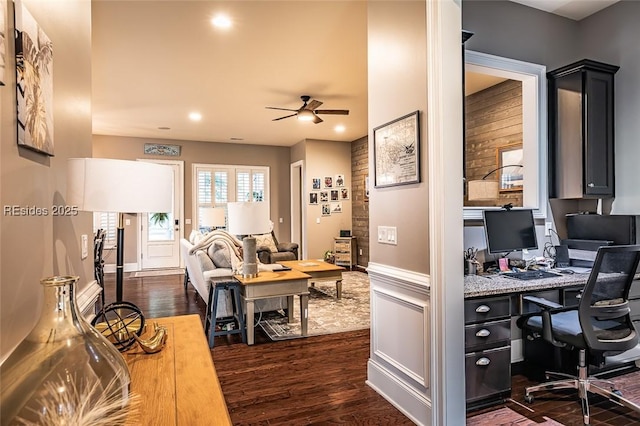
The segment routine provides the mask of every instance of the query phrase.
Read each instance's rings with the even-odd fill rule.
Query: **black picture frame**
[[[420,143],[419,110],[411,113],[377,127],[373,129],[374,181],[374,188],[380,188],[419,183],[421,179],[420,172]]]

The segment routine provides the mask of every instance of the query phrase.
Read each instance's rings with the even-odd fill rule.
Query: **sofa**
[[[234,249],[240,247],[241,243],[238,239],[223,231],[214,231],[205,235],[193,232],[189,239],[180,239],[181,253],[186,267],[185,282],[185,288],[190,283],[206,304],[209,294],[209,277],[230,277],[241,268],[241,258],[238,250]],[[256,300],[255,309],[257,313],[285,309],[287,305],[285,297]],[[225,318],[233,315],[232,300],[229,292],[225,291],[224,297],[219,297],[216,313],[216,318]]]

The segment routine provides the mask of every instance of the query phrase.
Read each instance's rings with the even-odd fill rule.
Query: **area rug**
[[[180,268],[169,268],[165,269],[149,270],[132,272],[131,275],[132,278],[140,278],[147,277],[162,276],[175,275],[184,274],[184,269]]]
[[[335,281],[322,281],[316,282],[314,287],[309,287],[308,336],[336,333],[369,328],[370,324],[369,293],[369,278],[366,273],[355,271],[347,271],[343,273],[342,298],[338,300],[336,296],[336,288]],[[282,340],[300,337],[300,317],[299,300],[295,297],[294,322],[288,323],[286,317],[278,313],[269,313],[260,320],[259,325],[272,340]]]

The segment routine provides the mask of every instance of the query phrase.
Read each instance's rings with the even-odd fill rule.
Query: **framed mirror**
[[[465,50],[465,121],[464,162],[465,178],[464,219],[482,219],[482,210],[493,207],[498,208],[511,202],[515,208],[532,208],[536,218],[546,218],[547,188],[547,165],[546,66],[534,64],[473,51]],[[472,189],[483,188],[480,192]]]

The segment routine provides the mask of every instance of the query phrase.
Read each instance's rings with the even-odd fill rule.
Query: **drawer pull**
[[[485,357],[482,357],[476,361],[476,365],[479,366],[486,366],[490,364],[491,360]]]
[[[489,330],[485,329],[481,329],[476,333],[476,337],[488,337],[491,333]]]
[[[483,305],[478,306],[475,311],[478,313],[485,313],[489,312],[491,308],[488,306],[483,304]]]
[[[588,184],[588,187],[592,188],[595,187],[595,184],[591,182],[591,183]]]

